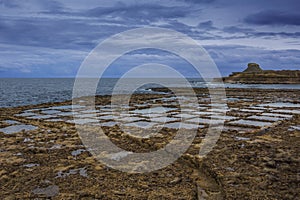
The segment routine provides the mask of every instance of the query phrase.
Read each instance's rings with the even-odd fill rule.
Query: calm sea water
[[[31,105],[50,102],[59,102],[71,99],[73,89],[74,79],[70,78],[56,78],[26,79],[28,78],[20,79],[13,79],[0,79],[0,107],[12,107],[26,105]],[[270,89],[268,88],[277,89],[300,89],[300,84],[296,85],[284,85],[276,84],[278,85],[258,84],[245,85],[241,84],[225,84],[225,87],[236,88],[263,88]],[[96,94],[100,95],[104,95],[111,94],[116,83],[118,79],[102,79],[98,86]],[[153,87],[158,87],[158,84],[149,84],[137,89],[136,92],[141,93],[151,93],[152,91],[146,88]],[[205,83],[200,80],[194,79],[189,80],[193,87],[208,87]],[[172,80],[174,82],[173,86],[182,86],[177,84],[176,85],[176,81]],[[126,93],[126,87],[124,87],[124,93]],[[214,87],[218,87],[218,85],[211,85]],[[88,79],[87,81],[87,87],[88,85]],[[82,95],[84,96],[84,92]]]

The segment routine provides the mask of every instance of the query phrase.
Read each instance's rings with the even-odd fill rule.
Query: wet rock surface
[[[72,111],[71,102],[42,104],[42,105],[0,109],[0,196],[7,199],[42,198],[65,199],[202,199],[296,199],[299,193],[299,159],[300,91],[292,90],[227,89],[227,105],[211,106],[208,93],[205,89],[194,89],[198,95],[199,105],[190,104],[188,97],[178,97],[184,99],[184,105],[179,105],[177,100],[171,94],[153,95],[132,95],[130,105],[110,105],[110,96],[96,97],[96,108],[86,106],[90,99],[82,97]],[[179,128],[184,128],[186,132],[197,130],[197,134],[191,146],[177,161],[163,169],[144,174],[130,174],[112,169],[98,162],[82,143],[74,125],[74,121],[87,130],[92,130],[100,126],[113,143],[127,151],[111,155],[116,161],[131,156],[130,152],[150,152],[160,149],[171,141]],[[213,150],[204,158],[199,157],[200,144],[206,134],[209,123],[217,127],[221,120],[225,122],[221,136]],[[28,130],[24,128],[8,134],[3,131],[12,126],[21,125],[36,127]],[[146,130],[150,127],[154,132],[150,135]],[[120,113],[120,107],[128,110]],[[222,112],[226,112],[226,116],[222,116]],[[157,88],[155,90],[165,91]]]

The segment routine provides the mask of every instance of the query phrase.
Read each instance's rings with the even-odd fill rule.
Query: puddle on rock
[[[37,163],[36,163],[32,163],[28,164],[24,164],[23,166],[28,168],[37,167],[41,165]]]
[[[71,155],[76,157],[77,156],[86,151],[85,149],[78,149],[73,151],[72,150]]]
[[[241,137],[237,136],[234,138],[239,141],[247,141],[251,139],[246,137]]]
[[[59,192],[59,187],[55,185],[53,185],[43,188],[38,187],[31,191],[35,194],[38,195],[45,195],[47,197],[52,197],[56,196]]]
[[[132,152],[126,151],[122,151],[120,152],[107,155],[113,160],[118,161],[119,161],[123,158],[128,156],[129,155],[134,153]]]
[[[88,177],[87,171],[85,167],[84,168],[72,169],[71,168],[68,172],[64,172],[60,171],[58,172],[56,177],[54,178],[63,178],[67,177],[71,175],[79,174],[79,175],[84,177]]]
[[[61,149],[62,147],[62,145],[58,144],[54,144],[53,146],[48,149],[54,150],[52,149]]]

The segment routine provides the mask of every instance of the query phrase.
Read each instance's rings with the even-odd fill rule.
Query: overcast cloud
[[[59,1],[49,0],[0,0],[0,77],[74,77],[81,63],[91,50],[100,42],[112,35],[129,29],[141,27],[158,27],[174,29],[188,35],[203,45],[214,60],[223,75],[228,75],[231,71],[242,71],[248,62],[257,62],[265,69],[300,69],[300,2],[296,0],[270,0],[262,1],[256,0],[250,1],[230,0],[226,1],[216,0],[188,0],[144,1],[128,0],[124,1],[102,0],[88,0],[84,1],[64,0]],[[174,55],[155,51],[145,50],[126,55],[114,64],[118,67],[122,66],[127,69],[138,64],[153,62],[168,64],[180,70],[187,76],[191,76],[193,71],[189,65]],[[122,70],[110,70],[111,76],[119,76]]]

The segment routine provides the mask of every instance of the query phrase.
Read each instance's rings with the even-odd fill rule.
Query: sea
[[[61,102],[72,99],[73,95],[74,78],[0,78],[0,107],[14,107],[28,105],[32,105],[51,102]],[[224,84],[225,88],[248,88],[271,89],[300,89],[300,84]],[[111,95],[115,86],[119,79],[115,78],[103,78],[99,81],[96,92],[96,95]],[[206,82],[201,79],[196,79],[192,78],[188,80],[191,86],[197,88],[212,87],[224,87],[220,84],[214,84],[210,82]],[[135,93],[157,93],[149,88],[161,87],[163,85],[157,84],[154,80],[153,83],[142,85],[135,90]],[[168,86],[175,87],[186,87],[186,84],[181,84],[176,81],[173,78]],[[125,85],[124,87],[123,93],[132,93],[131,91],[127,91]],[[86,87],[88,87],[89,79],[86,79]],[[82,96],[86,96],[83,91]]]

